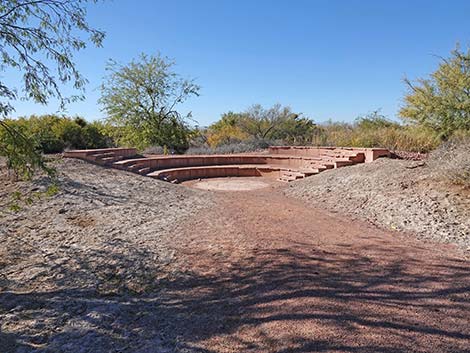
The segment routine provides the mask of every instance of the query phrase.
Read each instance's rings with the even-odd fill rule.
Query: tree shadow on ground
[[[214,260],[214,271],[198,271],[158,276],[163,270],[159,264],[146,263],[134,276],[134,280],[153,284],[138,291],[127,285],[136,259],[149,257],[145,250],[135,249],[135,254],[124,254],[116,249],[104,254],[117,269],[115,275],[127,279],[113,282],[116,290],[109,292],[100,291],[99,283],[74,288],[73,279],[80,276],[81,271],[98,270],[89,264],[93,256],[74,259],[80,266],[74,270],[68,268],[65,276],[71,280],[60,288],[48,291],[40,288],[23,293],[6,289],[0,293],[0,316],[3,322],[3,331],[0,335],[0,347],[6,352],[15,341],[17,351],[84,351],[164,352],[179,351],[208,353],[217,352],[418,352],[470,352],[470,264],[462,260],[428,261],[401,258],[398,251],[376,245],[350,252],[346,247],[337,246],[334,252],[298,245],[288,249],[258,249],[245,258],[234,262],[229,259]],[[374,252],[374,257],[361,255]]]

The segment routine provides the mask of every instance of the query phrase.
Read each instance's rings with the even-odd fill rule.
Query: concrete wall
[[[390,157],[390,153],[387,149],[379,148],[367,148],[345,147],[320,147],[298,146],[272,146],[268,148],[269,154],[279,155],[298,156],[313,156],[311,157],[319,156],[325,154],[344,153],[345,155],[349,154],[360,153],[364,153],[365,158],[365,162],[371,162],[378,158],[383,157]]]

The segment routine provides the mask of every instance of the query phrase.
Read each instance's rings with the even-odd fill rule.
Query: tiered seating
[[[251,176],[262,176],[270,173],[277,172],[283,169],[279,166],[249,164],[247,165],[220,165],[204,166],[188,167],[167,169],[155,171],[148,174],[146,176],[168,181],[197,179],[201,178],[222,177],[235,177],[242,176],[246,177]]]
[[[86,160],[97,164],[104,165],[109,165],[115,162],[128,158],[132,157],[137,155],[137,150],[134,148],[108,148],[106,149],[98,149],[80,150],[76,150],[68,151],[64,152],[64,157],[73,158],[77,158]]]
[[[263,176],[274,177],[281,181],[288,182],[314,175],[328,169],[337,168],[373,160],[381,155],[385,155],[388,151],[380,149],[366,149],[323,147],[319,148],[307,147],[270,147],[267,154],[201,155],[153,156],[137,157],[136,149],[110,149],[71,151],[64,153],[65,157],[81,158],[97,164],[104,165],[163,180],[177,182],[192,179],[231,176]]]
[[[269,154],[276,155],[285,155],[308,156],[318,156],[337,153],[342,153],[346,154],[348,152],[353,153],[363,153],[365,158],[363,162],[371,162],[378,158],[383,157],[389,157],[390,153],[387,149],[379,148],[367,148],[345,147],[320,147],[298,146],[272,146],[268,148]]]

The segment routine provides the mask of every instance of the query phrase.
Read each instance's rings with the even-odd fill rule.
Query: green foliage
[[[23,75],[23,89],[27,98],[39,103],[46,104],[51,96],[59,99],[62,106],[68,102],[80,98],[77,96],[63,97],[60,84],[71,82],[74,88],[81,90],[87,81],[79,74],[73,59],[73,52],[87,47],[87,41],[80,35],[88,33],[90,42],[100,47],[104,37],[104,33],[89,26],[86,20],[85,1],[62,1],[58,0],[38,1],[29,1],[10,0],[0,3],[0,54],[2,58],[3,69],[9,67],[16,69]],[[17,96],[15,89],[0,82],[0,97],[8,99],[0,104],[0,111],[3,115],[11,111],[13,107],[9,102]],[[55,72],[50,71],[55,68]]]
[[[17,212],[21,211],[21,206],[16,203],[11,203],[8,207],[9,210],[16,213]]]
[[[316,130],[317,126],[311,119],[297,115],[292,115],[280,122],[279,126],[274,130],[272,135],[269,139],[276,140],[281,140],[288,144],[297,145],[305,145],[311,143],[313,134]]]
[[[52,184],[50,185],[49,185],[45,192],[45,194],[47,197],[51,197],[54,196],[59,193],[60,189],[58,185],[56,184]]]
[[[28,137],[25,132],[23,127],[15,127],[8,121],[4,121],[0,120],[0,155],[7,156],[7,167],[14,172],[16,178],[30,179],[37,168],[45,171],[50,175],[54,174],[53,169],[47,167],[44,160],[41,155],[38,146],[36,142]]]
[[[230,112],[223,114],[220,120],[213,124],[208,129],[208,143],[213,147],[235,143],[250,140],[281,140],[285,143],[290,144],[306,144],[310,143],[316,126],[312,120],[292,112],[291,107],[283,107],[278,104],[270,108],[266,109],[259,105],[254,105],[244,112],[238,113]]]
[[[423,127],[412,125],[403,125],[389,120],[377,112],[367,115],[368,116],[358,118],[354,123],[339,123],[329,122],[319,125],[319,129],[315,133],[313,140],[313,145],[336,146],[367,147],[381,147],[393,150],[399,150],[419,152],[429,152],[438,146],[440,142],[437,133],[430,129]]]
[[[102,95],[100,101],[107,115],[107,121],[110,126],[114,127],[115,137],[120,144],[136,146],[141,149],[150,146],[166,146],[172,150],[181,151],[187,149],[190,130],[186,121],[191,118],[191,113],[183,117],[177,110],[178,106],[192,96],[198,96],[200,87],[191,80],[183,79],[173,71],[174,62],[160,55],[152,56],[142,54],[139,58],[131,61],[128,65],[121,65],[113,61],[109,63],[107,69],[109,73],[102,86]]]
[[[470,130],[470,48],[465,52],[461,51],[458,46],[452,52],[450,58],[443,59],[437,70],[427,79],[419,79],[415,85],[408,78],[405,81],[409,88],[409,92],[405,98],[405,104],[400,111],[401,117],[409,121],[433,130],[437,132],[442,139],[448,139],[456,130]]]
[[[112,139],[106,135],[106,130],[100,122],[87,123],[86,120],[80,117],[71,118],[54,115],[33,116],[27,118],[23,117],[15,120],[5,120],[12,129],[21,131],[26,140],[33,144],[37,152],[48,153],[60,153],[66,148],[78,149],[91,148],[104,148],[112,145]],[[4,139],[8,139],[8,136],[0,130],[0,134]]]
[[[31,205],[36,201],[40,200],[44,198],[50,198],[56,195],[60,192],[60,188],[58,184],[54,181],[43,191],[32,191],[24,192],[17,190],[13,192],[9,195],[10,200],[5,206],[6,209],[12,212],[19,212],[24,208]]]
[[[223,114],[220,120],[216,122],[209,127],[207,137],[207,141],[210,146],[214,148],[221,145],[226,145],[243,141],[249,138],[248,133],[242,130],[241,121],[245,118],[242,114],[229,112]]]
[[[68,102],[81,98],[86,81],[80,74],[74,62],[73,53],[86,47],[88,40],[81,38],[83,34],[89,35],[89,41],[99,47],[104,39],[104,33],[89,26],[86,20],[86,1],[63,1],[59,0],[29,1],[10,0],[0,2],[0,55],[2,59],[0,70],[17,69],[22,75],[21,87],[13,87],[0,80],[0,133],[2,138],[0,142],[0,154],[8,159],[8,166],[14,170],[17,176],[30,177],[37,168],[52,172],[46,167],[38,148],[59,149],[59,141],[43,137],[47,144],[39,146],[21,130],[17,130],[11,123],[4,120],[14,109],[14,101],[19,98],[17,92],[24,92],[23,98],[46,105],[51,97],[57,98],[62,109]],[[74,89],[78,90],[81,94],[68,97],[63,96],[63,85],[71,83]]]

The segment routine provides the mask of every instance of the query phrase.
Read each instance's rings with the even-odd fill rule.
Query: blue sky
[[[97,101],[106,62],[110,57],[124,64],[142,52],[149,54],[159,52],[176,60],[176,70],[184,76],[195,78],[202,87],[201,96],[190,100],[182,108],[182,112],[192,111],[194,118],[203,126],[218,119],[223,112],[244,110],[252,104],[258,103],[267,106],[277,103],[291,106],[294,111],[301,112],[317,121],[334,120],[348,121],[379,108],[390,118],[396,117],[405,89],[402,79],[406,76],[412,79],[426,75],[436,68],[439,59],[434,55],[447,56],[458,41],[465,47],[470,44],[470,1],[396,1],[250,0],[176,0],[172,1],[152,0],[116,0],[103,2],[89,7],[89,22],[108,33],[103,48],[88,48],[76,55],[78,66],[89,81],[86,91],[86,101],[69,105],[68,114],[80,114],[89,120],[104,118]],[[51,113],[58,111],[55,101],[44,107],[27,102],[17,102],[16,115]]]

